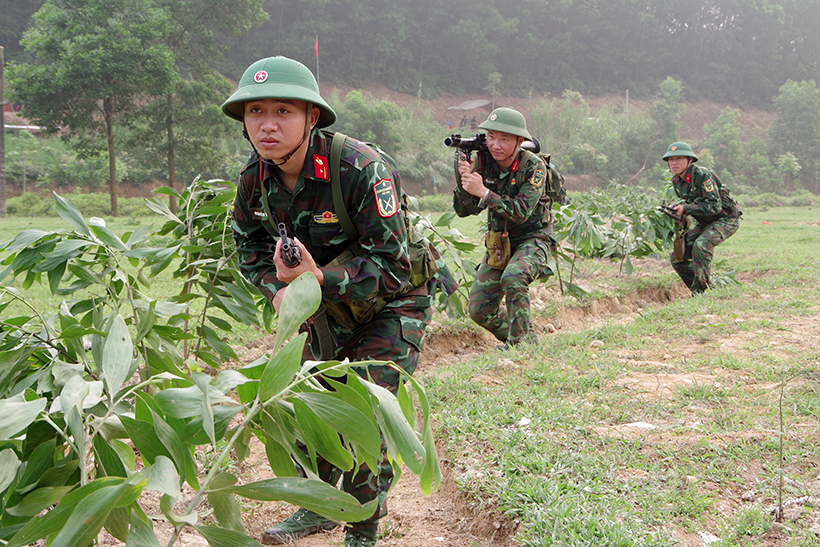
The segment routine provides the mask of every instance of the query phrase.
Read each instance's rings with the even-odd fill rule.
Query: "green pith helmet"
[[[691,157],[693,163],[698,161],[698,157],[694,153],[691,146],[685,142],[675,142],[670,144],[667,151],[662,158],[665,162],[668,158],[678,156]]]
[[[503,132],[522,137],[531,141],[532,138],[526,127],[526,121],[523,114],[511,108],[503,107],[493,110],[486,120],[477,127],[487,130]]]
[[[332,125],[336,120],[336,114],[320,95],[316,79],[307,67],[296,61],[285,57],[277,56],[258,60],[247,68],[240,79],[237,89],[220,108],[226,115],[239,121],[243,120],[245,101],[265,99],[290,99],[307,101],[320,109],[320,115],[316,127],[321,128]]]

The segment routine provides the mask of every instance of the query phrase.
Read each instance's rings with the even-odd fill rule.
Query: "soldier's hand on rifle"
[[[682,218],[683,218],[684,210],[684,206],[683,204],[679,204],[672,207],[674,210],[676,215]]]
[[[322,271],[315,262],[312,256],[298,240],[294,238],[293,242],[300,247],[302,258],[301,263],[293,267],[288,267],[283,260],[281,248],[282,244],[281,239],[277,241],[273,258],[276,266],[277,274],[277,278],[281,281],[287,283],[291,283],[303,273],[308,272],[314,273],[321,287],[324,283],[324,276]]]
[[[479,198],[483,197],[487,190],[481,175],[472,171],[473,167],[473,160],[468,161],[460,160],[458,166],[461,177],[461,183],[463,190],[472,195]]]

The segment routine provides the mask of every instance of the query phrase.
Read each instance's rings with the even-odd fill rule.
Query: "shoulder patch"
[[[705,192],[710,193],[714,191],[714,184],[711,178],[708,179],[703,182],[703,185]]]
[[[536,188],[540,188],[543,184],[546,178],[546,173],[542,168],[537,168],[533,173],[530,179],[530,184]]]
[[[381,178],[373,187],[376,202],[379,215],[383,218],[391,217],[397,213],[398,209],[398,202],[392,179],[386,178]]]

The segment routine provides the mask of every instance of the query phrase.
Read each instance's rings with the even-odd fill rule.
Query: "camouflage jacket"
[[[255,151],[241,171],[232,217],[232,226],[237,247],[240,271],[271,300],[278,290],[287,285],[277,279],[273,255],[279,234],[267,217],[261,200],[267,197],[274,223],[285,222],[289,234],[299,240],[322,269],[324,276],[323,299],[335,303],[351,300],[371,301],[392,296],[409,280],[410,272],[407,232],[399,207],[400,190],[395,186],[389,169],[373,149],[352,139],[347,140],[342,152],[340,175],[343,198],[348,215],[360,235],[358,240],[365,253],[341,265],[327,266],[350,245],[339,222],[333,203],[328,158],[332,133],[313,129],[304,166],[292,193],[278,180],[274,167],[261,161]],[[410,295],[426,296],[426,288],[412,290]]]
[[[486,202],[488,213],[488,230],[496,231],[508,231],[513,246],[530,237],[547,236],[552,232],[552,218],[544,186],[547,171],[544,162],[534,154],[525,165],[518,165],[524,153],[524,149],[519,149],[517,158],[508,169],[500,170],[498,164],[490,158],[481,174],[485,185],[491,192]],[[458,195],[460,190],[457,186],[454,191],[454,210],[460,216],[467,216],[471,213],[464,210]],[[516,183],[516,171],[521,168],[526,169],[523,183],[520,188]]]
[[[728,188],[722,184],[717,175],[711,170],[693,163],[682,176],[675,175],[672,182],[676,195],[684,201],[684,213],[693,217],[701,224],[708,224],[723,217],[732,216],[736,218],[741,216],[742,212]]]

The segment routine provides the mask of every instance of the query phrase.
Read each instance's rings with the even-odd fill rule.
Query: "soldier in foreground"
[[[485,239],[487,253],[478,267],[469,298],[469,312],[472,319],[490,332],[502,343],[497,349],[505,350],[521,342],[536,342],[536,337],[531,323],[529,285],[536,279],[554,274],[548,264],[555,242],[552,233],[551,199],[546,195],[547,165],[537,155],[520,147],[531,138],[523,114],[511,108],[496,108],[478,128],[486,130],[486,151],[468,160],[461,156],[457,159],[455,175],[459,183],[454,191],[454,210],[461,217],[479,213],[486,208],[488,212],[488,232]]]
[[[401,188],[382,156],[371,147],[347,138],[341,150],[341,171],[334,175],[328,162],[333,134],[320,129],[334,124],[337,115],[320,95],[316,79],[304,65],[282,56],[258,60],[244,72],[237,90],[222,106],[223,113],[243,123],[244,134],[255,149],[241,171],[233,213],[233,227],[242,274],[260,289],[278,311],[288,285],[305,272],[313,272],[322,287],[323,313],[315,316],[313,336],[321,339],[321,359],[392,361],[409,373],[414,372],[431,312],[434,279],[417,286],[408,286],[411,273],[407,227],[400,208]],[[381,466],[371,471],[365,464],[344,473],[320,458],[318,469],[321,479],[334,485],[342,474],[342,488],[363,503],[379,498],[379,508],[367,521],[347,524],[344,547],[371,547],[376,544],[378,520],[386,514],[386,495],[395,475],[383,446]],[[263,533],[263,544],[287,543],[306,535],[335,528],[338,524],[301,507],[293,516]],[[401,381],[398,372],[385,366],[371,366],[365,372],[377,383],[395,393]],[[340,212],[334,205],[331,177],[340,176],[343,207],[359,238],[351,240],[340,222]],[[369,317],[359,312],[374,302],[381,307]],[[289,235],[286,264],[281,234]],[[307,346],[305,358],[317,358]],[[346,316],[333,314],[346,309]]]
[[[662,159],[666,161],[674,176],[672,182],[676,195],[684,201],[672,208],[679,217],[687,215],[698,221],[695,226],[684,233],[684,253],[681,261],[677,261],[673,253],[671,258],[672,266],[693,294],[701,293],[713,286],[711,278],[711,264],[715,247],[734,234],[737,230],[742,212],[728,188],[723,184],[712,170],[695,165],[698,160],[690,145],[684,142],[673,142],[668,148]]]

